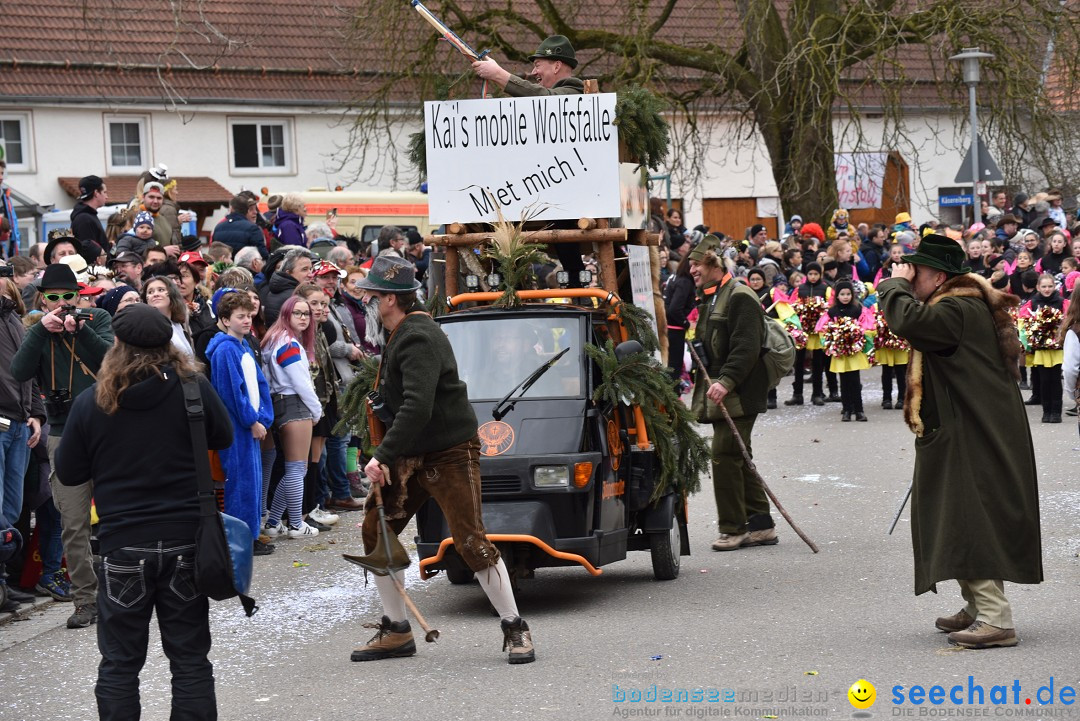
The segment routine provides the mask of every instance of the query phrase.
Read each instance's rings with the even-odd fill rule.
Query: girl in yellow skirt
[[[910,353],[910,346],[907,341],[891,332],[880,310],[874,310],[875,334],[874,338],[875,352],[875,362],[882,367],[883,409],[902,409],[906,392],[906,374]],[[894,405],[892,402],[892,390],[894,378],[898,397]]]
[[[851,421],[853,414],[856,421],[865,422],[867,418],[864,413],[861,391],[860,371],[871,368],[873,349],[872,336],[876,327],[873,312],[862,305],[856,297],[852,282],[844,279],[834,286],[833,303],[819,321],[815,330],[820,334],[826,355],[831,357],[830,370],[839,376],[840,392],[842,407],[842,422]]]
[[[1062,365],[1064,358],[1063,348],[1058,330],[1069,307],[1069,301],[1063,299],[1057,289],[1052,275],[1045,273],[1039,277],[1035,296],[1020,309],[1021,336],[1027,340],[1025,344],[1030,349],[1029,360],[1031,366],[1040,370],[1034,376],[1038,377],[1039,387],[1032,390],[1040,398],[1043,409],[1042,423],[1062,423]]]

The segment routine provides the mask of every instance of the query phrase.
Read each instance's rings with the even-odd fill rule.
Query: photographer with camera
[[[65,264],[55,263],[47,266],[40,284],[45,314],[38,323],[31,327],[11,362],[11,375],[18,383],[36,379],[45,399],[45,408],[50,428],[47,446],[51,470],[50,480],[54,501],[61,513],[63,528],[62,538],[71,580],[75,611],[67,622],[68,628],[84,628],[94,623],[97,613],[96,603],[97,585],[90,546],[90,505],[93,484],[89,482],[76,486],[64,486],[57,479],[54,458],[73,399],[95,382],[95,376],[107,351],[112,347],[114,340],[109,313],[101,309],[76,309],[79,286],[73,271]]]

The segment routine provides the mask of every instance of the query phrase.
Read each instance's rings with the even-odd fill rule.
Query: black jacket
[[[63,485],[76,486],[93,479],[95,504],[100,518],[99,537],[103,555],[127,545],[156,540],[194,540],[199,512],[194,455],[181,383],[175,372],[166,367],[164,380],[154,375],[129,387],[120,398],[120,408],[112,415],[105,414],[96,404],[95,386],[75,400],[55,458],[57,475]],[[203,399],[208,448],[215,450],[228,448],[233,442],[233,428],[226,409],[210,383],[201,375],[198,379]]]
[[[81,241],[92,240],[96,242],[108,252],[109,246],[105,232],[97,214],[97,210],[88,206],[84,203],[80,202],[74,206],[70,216],[70,228],[72,236]]]
[[[36,379],[17,381],[11,374],[11,361],[26,335],[20,317],[10,308],[0,307],[0,414],[12,422],[24,423],[31,417],[38,417],[44,424],[46,417],[40,394],[37,389]]]
[[[674,275],[666,284],[663,295],[665,304],[665,310],[668,326],[677,328],[688,329],[689,325],[688,316],[695,306],[695,286],[692,278],[684,276]]]
[[[265,241],[265,236],[256,224],[246,219],[244,215],[237,213],[231,213],[213,229],[212,241],[221,242],[232,248],[234,255],[244,247],[252,246],[258,249],[262,258],[267,258],[268,254]]]
[[[277,320],[282,304],[293,294],[300,282],[291,276],[281,272],[274,272],[269,281],[259,292],[262,303],[262,310],[265,323],[268,328]]]

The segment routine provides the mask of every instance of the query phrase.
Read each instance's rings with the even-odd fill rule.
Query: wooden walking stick
[[[722,401],[718,405],[738,444],[748,468],[767,494],[770,500],[795,532],[810,548],[814,553],[818,553],[819,549],[816,545],[800,528],[794,521],[779,501],[757,469],[734,422]],[[713,382],[709,376],[707,368],[694,348],[692,344],[688,343],[687,347],[702,375],[707,387]]]

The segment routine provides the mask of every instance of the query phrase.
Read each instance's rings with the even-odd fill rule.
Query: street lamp
[[[962,52],[949,58],[952,61],[961,61],[963,80],[969,90],[969,108],[971,132],[971,145],[972,197],[974,224],[981,223],[981,209],[978,192],[979,172],[978,143],[978,123],[976,105],[976,87],[980,81],[980,60],[994,58],[994,55],[980,51],[978,47],[973,48],[964,48]]]

